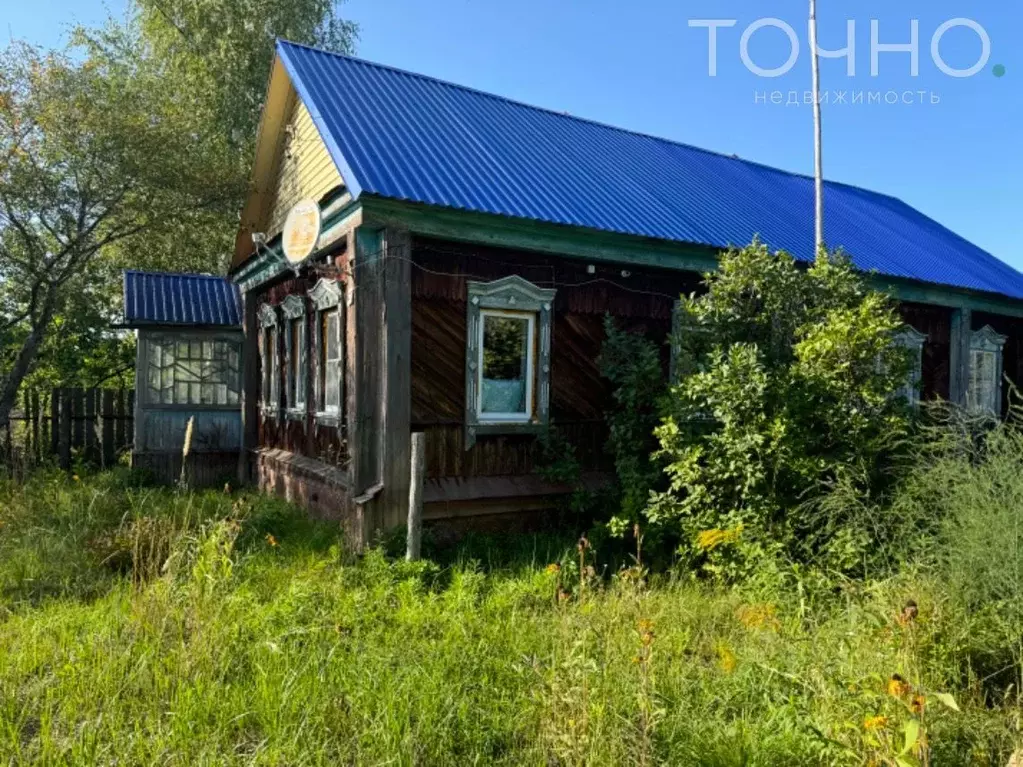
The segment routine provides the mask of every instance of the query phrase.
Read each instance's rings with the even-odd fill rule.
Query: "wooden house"
[[[177,481],[181,475],[183,449],[188,423],[192,419],[190,447],[189,480],[194,485],[216,485],[235,480],[242,460],[243,475],[247,475],[246,453],[242,452],[241,427],[242,348],[241,303],[237,287],[224,277],[127,271],[124,275],[124,326],[137,329],[136,386],[132,466],[149,471],[165,482]]]
[[[604,449],[609,392],[597,369],[605,313],[666,343],[678,295],[696,290],[724,247],[749,243],[755,236],[805,262],[813,258],[813,180],[751,162],[533,107],[415,74],[283,42],[279,43],[259,134],[251,189],[229,278],[240,288],[244,306],[243,447],[260,485],[301,502],[320,514],[342,518],[360,539],[403,522],[408,498],[410,434],[426,433],[426,518],[487,520],[505,512],[541,512],[566,488],[545,481],[537,471],[537,436],[552,422],[572,445],[594,483],[610,470]],[[1001,373],[1023,380],[1023,275],[895,198],[851,186],[828,182],[825,193],[827,241],[845,249],[875,284],[899,298],[907,325],[903,339],[919,362],[907,389],[911,396],[942,397],[997,414],[1006,406]]]

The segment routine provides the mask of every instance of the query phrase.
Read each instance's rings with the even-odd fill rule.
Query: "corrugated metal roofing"
[[[514,102],[504,98],[408,72],[282,41],[278,45],[279,55],[354,196],[364,193],[428,204],[722,248],[750,242],[756,233],[773,248],[784,249],[803,261],[813,258],[813,178],[673,142]],[[859,268],[891,276],[1023,298],[1023,275],[896,198],[844,184],[828,182],[825,189],[826,239],[831,247],[844,247]]]
[[[124,325],[131,327],[154,325],[179,325],[240,327],[242,320],[240,296],[237,287],[226,278],[212,276],[145,272],[126,270],[124,274]]]

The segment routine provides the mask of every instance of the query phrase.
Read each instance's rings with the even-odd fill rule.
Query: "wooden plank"
[[[237,470],[237,481],[242,484],[248,482],[250,478],[249,456],[251,451],[256,449],[259,443],[258,425],[259,421],[258,405],[260,393],[259,356],[258,350],[260,329],[257,317],[257,302],[255,292],[249,291],[243,295],[244,307],[242,357],[242,437]]]
[[[31,398],[31,413],[32,443],[34,452],[33,457],[36,463],[41,462],[43,458],[43,450],[41,444],[41,421],[40,398],[38,390],[33,390]]]
[[[56,456],[59,452],[59,428],[60,402],[59,389],[54,388],[49,391],[49,411],[50,415],[48,427],[48,433],[50,449],[50,455]]]
[[[127,423],[126,408],[126,392],[123,388],[118,390],[115,397],[113,419],[114,434],[113,435],[113,442],[115,453],[123,450],[127,443],[126,427]]]
[[[101,434],[101,465],[105,468],[112,466],[116,459],[116,449],[114,441],[114,428],[116,416],[114,408],[114,390],[102,390],[100,412]]]
[[[72,402],[72,407],[70,416],[72,424],[72,438],[71,447],[74,449],[79,449],[83,447],[85,443],[85,424],[84,420],[85,402],[85,392],[83,388],[74,386],[71,390]]]
[[[73,391],[68,388],[60,388],[55,391],[55,398],[59,398],[58,433],[59,431],[58,458],[60,467],[65,470],[71,469],[71,451],[73,436]]]
[[[410,482],[409,490],[406,561],[415,561],[420,558],[421,548],[423,504],[423,494],[425,459],[425,436],[423,432],[412,433],[411,440]]]
[[[85,459],[90,462],[96,462],[98,457],[98,438],[96,425],[97,421],[97,398],[99,391],[93,388],[84,390],[84,422],[83,426],[84,436],[84,451]]]

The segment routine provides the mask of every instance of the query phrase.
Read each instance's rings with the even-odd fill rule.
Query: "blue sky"
[[[755,94],[805,92],[810,86],[805,0],[634,0],[630,3],[592,0],[349,0],[341,10],[362,25],[358,55],[532,103],[800,172],[813,172],[811,107],[758,102]],[[848,92],[898,92],[899,104],[826,104],[824,108],[825,176],[895,195],[1023,271],[1023,146],[1018,135],[1023,119],[1023,49],[1014,38],[1023,30],[1023,3],[988,0],[855,0],[818,0],[822,48],[845,48],[847,20],[856,20],[857,76],[849,78],[846,59],[822,61],[822,90]],[[4,14],[8,35],[47,45],[59,43],[63,25],[72,20],[96,22],[123,9],[123,0],[35,0],[14,5]],[[750,73],[739,58],[739,39],[748,25],[765,16],[781,18],[798,32],[803,48],[798,64],[786,75],[768,80]],[[942,73],[931,59],[931,38],[942,23],[965,16],[981,24],[991,39],[991,57],[984,70],[972,78],[952,78]],[[871,19],[878,19],[881,43],[909,42],[912,19],[919,19],[920,73],[911,78],[908,54],[882,54],[879,77],[871,77]],[[941,54],[949,67],[964,69],[978,61],[982,46],[976,33],[957,27],[942,37]],[[750,57],[764,69],[783,65],[790,47],[783,31],[766,27],[750,38]],[[718,76],[708,77],[708,32],[688,26],[691,19],[736,19],[736,27],[719,30]],[[924,103],[901,103],[905,91],[925,91]]]

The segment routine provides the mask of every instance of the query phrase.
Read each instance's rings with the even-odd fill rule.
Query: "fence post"
[[[114,443],[114,403],[113,390],[105,389],[101,395],[100,417],[101,421],[101,464],[103,468],[109,468],[114,462],[116,455]]]
[[[85,389],[84,394],[85,400],[84,443],[86,459],[91,462],[95,461],[97,457],[97,431],[96,427],[98,390],[94,389]]]
[[[31,391],[31,427],[33,454],[34,462],[37,464],[41,462],[43,457],[43,450],[40,441],[41,434],[40,423],[41,418],[40,405],[40,399],[38,390]]]
[[[407,531],[407,545],[406,560],[415,561],[420,558],[421,552],[424,471],[425,463],[425,434],[421,432],[416,432],[411,435],[411,469]]]
[[[55,397],[59,397],[58,440],[58,454],[60,467],[66,471],[71,468],[72,415],[72,393],[70,389],[61,388],[56,390]]]

